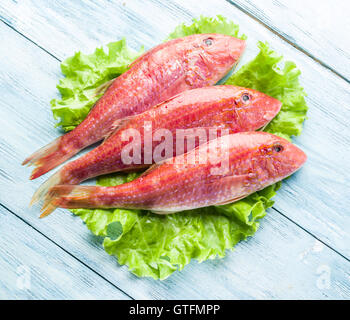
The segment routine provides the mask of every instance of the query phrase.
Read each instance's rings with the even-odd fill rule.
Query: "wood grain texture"
[[[92,299],[96,298],[101,299],[130,299],[129,297],[104,280],[94,272],[86,267],[74,258],[47,239],[0,205],[0,299]]]
[[[246,53],[241,62],[249,61],[254,55],[256,51],[255,43],[260,40],[268,41],[277,52],[282,53],[286,58],[294,61],[302,71],[301,81],[308,95],[307,102],[310,108],[308,115],[309,119],[305,123],[302,135],[293,141],[304,149],[308,156],[308,160],[305,166],[288,180],[278,194],[276,198],[275,208],[328,244],[350,258],[350,222],[349,217],[350,209],[350,162],[346,160],[350,158],[350,85],[320,65],[304,54],[284,42],[258,23],[253,21],[233,6],[227,7],[225,3],[217,2],[215,8],[204,5],[198,8],[194,2],[190,1],[185,2],[177,1],[183,5],[183,10],[193,16],[201,14],[208,15],[222,13],[233,20],[238,21],[242,31],[248,35],[248,43]]]
[[[350,2],[341,0],[295,0],[291,1],[285,0],[266,0],[262,1],[242,0],[230,0],[228,1],[238,6],[261,21],[266,25],[295,45],[322,62],[349,80],[350,80],[350,36],[350,20],[346,17],[345,12],[350,12]]]
[[[204,0],[199,7],[197,1],[146,1],[133,1],[92,1],[78,2],[62,1],[48,4],[44,1],[30,1],[18,3],[6,2],[0,5],[0,14],[5,21],[57,57],[62,59],[81,49],[86,52],[92,51],[95,47],[126,36],[131,46],[137,48],[144,44],[150,47],[160,42],[181,22],[190,22],[193,17],[197,17],[201,14],[208,15],[222,14],[239,23],[242,31],[248,35],[248,46],[242,64],[252,58],[258,52],[255,43],[259,40],[267,40],[276,51],[283,53],[285,57],[294,60],[302,71],[302,82],[308,95],[307,101],[310,107],[309,118],[305,125],[305,129],[301,138],[296,140],[305,149],[309,159],[304,169],[288,181],[276,199],[276,208],[343,254],[350,258],[350,225],[348,216],[350,204],[349,167],[349,162],[344,160],[349,156],[350,126],[349,108],[350,98],[350,86],[345,82],[287,43],[226,1],[216,1],[214,7],[212,1]]]
[[[270,210],[269,214],[262,222],[261,228],[254,237],[238,245],[233,253],[229,252],[225,259],[210,261],[200,264],[193,262],[181,272],[177,272],[167,280],[162,282],[149,279],[141,279],[129,273],[126,267],[119,267],[114,258],[107,255],[101,247],[101,239],[92,236],[79,218],[74,218],[66,210],[60,210],[43,221],[38,219],[38,208],[28,208],[27,206],[33,192],[46,177],[33,181],[28,181],[29,170],[18,165],[25,156],[60,134],[58,130],[52,129],[54,124],[48,102],[56,94],[55,85],[59,76],[59,65],[55,59],[3,24],[0,24],[0,41],[7,46],[0,48],[0,58],[2,70],[0,77],[0,166],[0,202],[61,247],[134,298],[148,299],[229,298],[300,298],[338,298],[345,299],[350,297],[349,271],[349,262],[321,243],[275,211]],[[96,299],[100,295],[96,291]],[[59,257],[64,256],[64,251]]]

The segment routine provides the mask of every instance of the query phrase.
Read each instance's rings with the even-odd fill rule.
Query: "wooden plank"
[[[288,181],[276,199],[276,209],[281,210],[290,218],[345,255],[350,257],[350,225],[347,214],[350,202],[348,195],[350,190],[349,181],[350,165],[346,158],[350,137],[349,129],[350,125],[349,108],[350,94],[349,85],[292,46],[284,42],[277,36],[236,8],[225,1],[216,1],[214,7],[211,1],[202,1],[200,7],[196,1],[150,1],[145,5],[143,1],[133,1],[123,2],[92,1],[80,2],[63,1],[48,4],[42,1],[0,4],[0,14],[7,22],[59,58],[67,57],[77,50],[91,51],[98,45],[127,36],[132,47],[137,48],[143,44],[150,46],[157,44],[181,22],[190,22],[192,17],[196,17],[201,14],[208,15],[222,14],[239,23],[243,32],[249,36],[247,49],[242,64],[252,58],[258,52],[255,43],[259,40],[266,40],[279,52],[296,62],[302,71],[302,81],[308,96],[307,100],[310,107],[309,117],[302,136],[297,142],[302,145],[309,156],[307,164],[303,170]],[[315,188],[314,184],[319,178],[323,182]]]
[[[82,264],[70,255],[58,247],[0,205],[0,295],[0,299],[119,299],[131,299],[115,287]]]
[[[59,75],[59,66],[56,60],[4,25],[0,25],[0,41],[6,44],[6,48],[0,47],[0,61],[2,61],[2,72],[0,76],[0,135],[5,138],[0,141],[0,201],[23,219],[78,259],[133,297],[141,299],[183,299],[276,298],[337,298],[344,299],[350,297],[349,280],[349,262],[327,247],[321,244],[290,221],[272,210],[262,222],[261,228],[254,237],[240,244],[222,260],[207,261],[201,264],[193,262],[182,271],[177,272],[165,281],[155,281],[151,279],[140,279],[128,272],[126,266],[119,267],[114,258],[107,255],[101,247],[101,239],[92,236],[79,218],[73,217],[65,210],[59,210],[54,214],[43,220],[38,220],[38,207],[28,208],[28,203],[34,191],[46,177],[33,181],[28,181],[29,170],[19,165],[23,158],[32,151],[59,135],[58,130],[52,129],[54,123],[47,103],[55,94],[55,84]]]
[[[325,0],[321,1],[315,0],[296,0],[292,1],[284,0],[267,0],[263,1],[241,0],[232,1],[228,0],[233,4],[238,6],[261,21],[270,28],[282,36],[296,46],[314,57],[331,68],[344,77],[350,80],[350,39],[348,35],[350,34],[350,22],[346,15],[350,10],[350,2],[341,0]]]
[[[229,5],[217,0],[214,7],[212,1],[205,0],[199,7],[197,1],[123,1],[87,1],[81,2],[63,1],[52,3],[43,0],[19,1],[4,0],[0,5],[0,18],[60,58],[66,57],[76,50],[91,50],[103,43],[114,40],[116,36],[127,35],[131,45],[148,44],[154,43],[154,34],[165,35],[177,24],[178,11],[191,7],[191,12],[185,12],[187,19],[189,14],[197,16],[204,12],[211,14],[220,13],[226,15],[234,10],[227,10]],[[350,79],[350,40],[347,36],[350,32],[350,22],[345,15],[349,10],[350,2],[341,0],[328,0],[320,2],[316,0],[302,1],[274,0],[260,1],[244,0],[228,1],[241,8],[258,19],[292,43],[332,68],[345,77]],[[134,28],[135,23],[142,24],[144,28]],[[155,24],[162,25],[162,30],[153,28]]]
[[[231,9],[218,1],[214,8],[204,3],[198,8],[194,2],[190,1],[183,2],[175,1],[178,5],[190,15],[195,16],[200,14],[211,15],[224,12],[224,15],[238,21],[243,31],[248,35],[248,48],[243,62],[252,56],[254,46],[252,44],[259,40],[266,40],[279,52],[283,53],[287,59],[295,61],[302,71],[302,82],[308,95],[307,101],[310,109],[302,136],[295,140],[306,152],[309,158],[304,168],[287,181],[277,196],[274,208],[282,212],[291,219],[348,257],[350,257],[350,223],[348,217],[350,205],[350,178],[349,146],[350,140],[350,86],[297,50],[281,41],[278,37],[269,32],[259,24],[241,14],[239,10]],[[343,21],[348,20],[345,15]]]

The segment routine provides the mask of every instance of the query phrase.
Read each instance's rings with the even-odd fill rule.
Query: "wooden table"
[[[180,0],[164,1],[159,0],[87,1],[1,0],[0,5],[0,271],[0,298],[56,299],[171,299],[205,298],[220,299],[288,299],[350,299],[350,158],[350,25],[348,15],[350,7],[347,1],[337,0],[288,1],[282,0],[250,1],[203,0],[199,1]],[[87,53],[99,46],[126,36],[131,47],[152,47],[161,41],[181,22],[188,22],[201,14],[212,16],[220,13],[239,24],[242,32],[248,35],[248,47],[242,63],[253,57],[257,51],[255,43],[259,40],[268,41],[275,50],[297,63],[302,71],[301,81],[308,95],[307,100],[310,109],[303,134],[294,141],[305,150],[309,158],[304,168],[285,183],[275,198],[276,203],[268,212],[255,236],[241,243],[223,259],[198,263],[194,262],[164,281],[136,277],[105,253],[101,245],[101,239],[93,236],[79,219],[62,209],[44,220],[38,220],[38,208],[28,208],[30,197],[46,176],[31,182],[27,179],[31,170],[19,165],[25,157],[60,134],[55,128],[48,101],[58,95],[55,86],[60,76],[60,61],[79,50]]]

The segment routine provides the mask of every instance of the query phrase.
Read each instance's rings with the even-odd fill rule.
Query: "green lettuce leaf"
[[[258,46],[260,51],[256,58],[243,66],[224,83],[256,89],[281,101],[282,105],[281,110],[265,129],[268,132],[279,135],[290,140],[291,136],[296,136],[300,134],[302,130],[302,125],[305,119],[308,108],[305,101],[305,93],[299,82],[300,71],[296,66],[294,62],[289,61],[285,61],[283,69],[279,68],[278,64],[282,61],[283,57],[272,50],[267,43],[258,42]]]
[[[54,118],[60,120],[56,126],[61,126],[64,131],[69,131],[75,128],[85,118],[92,107],[95,103],[103,94],[106,88],[105,83],[117,77],[128,69],[129,64],[138,56],[143,52],[143,48],[138,52],[133,51],[127,47],[126,40],[124,39],[107,44],[108,54],[102,47],[96,49],[94,53],[87,55],[80,52],[75,53],[74,56],[68,58],[61,63],[61,70],[65,78],[61,79],[57,87],[62,99],[55,99],[51,100],[51,107]]]
[[[108,253],[117,257],[119,263],[129,265],[130,271],[139,276],[149,276],[155,279],[165,279],[176,270],[182,270],[192,259],[196,259],[200,262],[218,257],[224,257],[226,249],[231,249],[240,241],[254,234],[258,227],[258,220],[265,216],[267,208],[273,205],[271,199],[280,185],[276,184],[235,203],[223,206],[203,208],[169,215],[157,215],[147,211],[116,209],[73,209],[73,213],[80,217],[91,231],[96,235],[104,237],[103,246]],[[135,178],[135,174],[124,175],[118,174],[103,177],[97,180],[99,185],[116,185],[130,181]]]
[[[224,256],[227,249],[232,249],[240,241],[254,234],[259,225],[259,220],[266,215],[266,210],[273,205],[272,198],[280,186],[280,182],[253,194],[242,200],[229,205],[204,208],[163,216],[140,210],[108,209],[78,209],[72,210],[74,214],[80,217],[94,234],[103,237],[103,246],[108,253],[117,257],[119,264],[128,266],[135,275],[152,277],[156,279],[165,279],[176,270],[181,270],[193,259],[200,261]],[[62,95],[62,100],[53,100],[52,105],[55,118],[61,118],[60,124],[66,130],[72,129],[83,120],[88,111],[103,91],[103,84],[126,70],[130,62],[137,55],[128,50],[123,39],[118,46],[114,43],[110,44],[114,49],[109,51],[110,59],[99,48],[94,54],[86,56],[79,53],[64,62],[62,68],[66,78],[60,82],[59,89]],[[307,109],[304,98],[305,94],[299,83],[300,72],[293,62],[286,62],[281,70],[277,66],[283,58],[269,48],[268,44],[259,42],[260,53],[228,79],[226,83],[253,88],[279,99],[282,103],[281,113],[269,124],[266,130],[290,139],[292,135],[300,134]],[[223,33],[238,37],[239,29],[237,25],[221,16],[215,18],[201,17],[188,26],[181,24],[170,35],[168,39],[180,37],[196,33]],[[97,184],[105,186],[116,185],[135,179],[138,173],[105,175],[97,179]]]
[[[207,33],[214,33],[223,34],[239,38],[243,40],[247,38],[245,34],[241,35],[239,33],[239,26],[232,21],[228,21],[224,16],[218,15],[215,17],[206,17],[202,16],[198,19],[193,19],[191,25],[181,24],[175,28],[175,30],[168,36],[167,40],[184,37],[189,35]]]
[[[96,49],[94,53],[88,55],[78,52],[61,63],[61,70],[65,78],[61,79],[57,87],[62,99],[51,99],[51,108],[54,118],[60,121],[55,125],[60,127],[65,131],[73,130],[86,116],[94,104],[103,94],[106,88],[105,83],[117,77],[128,69],[131,62],[145,50],[142,48],[137,52],[127,47],[126,39],[107,44],[108,54],[102,47]],[[242,39],[246,39],[246,35],[239,35],[239,26],[219,15],[215,18],[202,16],[198,19],[194,19],[192,24],[189,27],[184,24],[179,25],[169,36],[166,40],[182,37],[193,34],[204,33],[220,33],[237,37]]]

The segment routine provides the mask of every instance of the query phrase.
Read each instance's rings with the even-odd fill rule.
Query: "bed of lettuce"
[[[146,276],[164,280],[176,270],[180,270],[193,259],[201,261],[225,256],[226,249],[232,249],[240,241],[254,234],[259,226],[259,220],[266,215],[266,210],[275,203],[271,200],[281,184],[275,184],[255,193],[240,201],[224,206],[211,207],[163,216],[144,211],[117,209],[77,209],[72,211],[84,221],[93,234],[103,237],[103,245],[106,252],[117,257],[119,264],[128,266],[130,271],[139,276]],[[60,120],[58,124],[66,131],[71,130],[83,120],[95,102],[105,92],[103,84],[127,70],[128,66],[143,50],[136,52],[128,48],[125,39],[108,44],[107,53],[103,48],[99,48],[92,54],[86,55],[79,52],[62,62],[61,66],[64,77],[57,86],[62,98],[51,101],[54,118]],[[306,94],[299,83],[300,71],[293,62],[285,61],[283,68],[279,67],[282,57],[271,49],[267,43],[258,42],[260,51],[256,57],[233,74],[225,83],[257,89],[283,102],[281,112],[264,130],[290,139],[294,135],[300,135],[307,111],[307,106],[304,98]],[[191,25],[181,24],[169,35],[168,39],[176,38],[198,33],[221,33],[241,38],[247,38],[243,35],[239,35],[239,26],[221,16],[213,18],[205,17],[194,19]],[[107,186],[121,184],[136,178],[137,173],[106,175],[97,179],[97,184]]]

